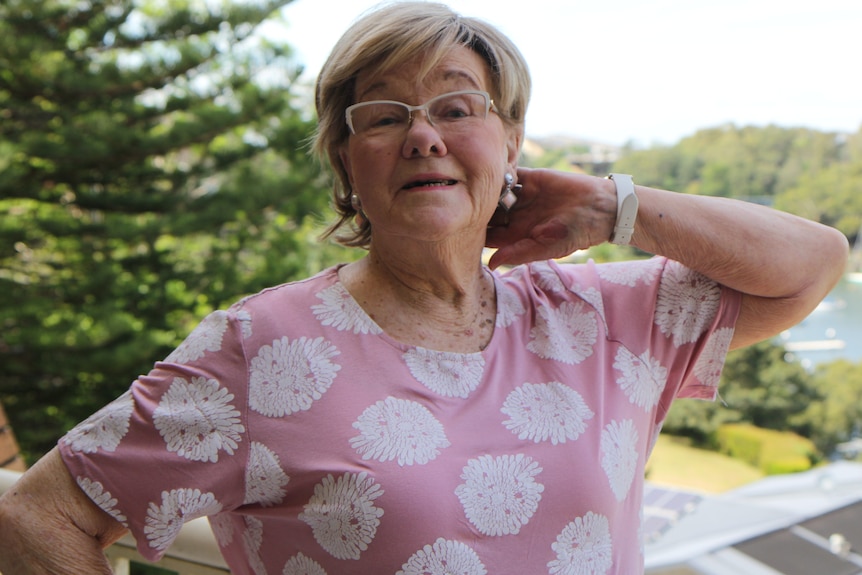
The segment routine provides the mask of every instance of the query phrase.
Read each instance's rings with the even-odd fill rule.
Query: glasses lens
[[[414,115],[424,109],[430,122],[438,129],[448,131],[470,129],[486,118],[490,106],[489,97],[485,92],[467,92],[446,93],[432,99],[422,106],[416,107],[393,101],[373,101],[361,103],[348,108],[348,121],[355,133],[365,135],[398,136],[409,128],[412,109]]]
[[[405,128],[409,122],[409,111],[405,105],[389,102],[369,102],[352,109],[351,114],[352,123],[356,133],[375,133],[396,132]]]
[[[488,110],[488,103],[486,98],[483,94],[473,93],[456,93],[443,95],[428,103],[428,113],[433,124],[442,127],[448,125],[468,125],[477,120],[484,120]]]

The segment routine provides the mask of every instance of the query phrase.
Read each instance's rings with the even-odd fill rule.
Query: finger
[[[486,247],[495,248],[499,248],[511,243],[512,243],[512,231],[509,227],[500,226],[498,227],[488,227],[486,234],[486,239],[485,243]]]
[[[501,265],[516,265],[545,258],[541,258],[541,246],[531,239],[523,239],[511,244],[501,247],[493,254],[489,260],[489,266],[492,270]]]

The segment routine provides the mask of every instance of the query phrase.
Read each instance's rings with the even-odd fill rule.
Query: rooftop
[[[688,508],[645,543],[646,573],[652,575],[781,575],[859,575],[862,570],[862,463],[838,462],[806,472],[770,477],[719,495],[696,494],[677,490],[688,502]],[[645,495],[645,517],[650,518],[648,491]]]

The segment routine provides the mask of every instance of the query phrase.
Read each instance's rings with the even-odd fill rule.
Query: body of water
[[[841,359],[857,362],[862,361],[862,282],[851,281],[844,279],[836,287],[806,319],[796,326],[782,333],[778,340],[786,346],[789,353],[799,359],[806,368],[811,368],[820,363]]]

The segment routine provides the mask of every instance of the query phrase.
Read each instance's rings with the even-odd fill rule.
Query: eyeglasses
[[[490,110],[498,112],[488,92],[475,90],[462,90],[443,94],[435,97],[420,106],[414,106],[391,100],[377,100],[357,103],[348,107],[345,112],[347,124],[352,134],[366,136],[390,136],[403,135],[410,127],[417,111],[424,111],[429,123],[441,132],[454,132],[471,130],[483,122]]]

